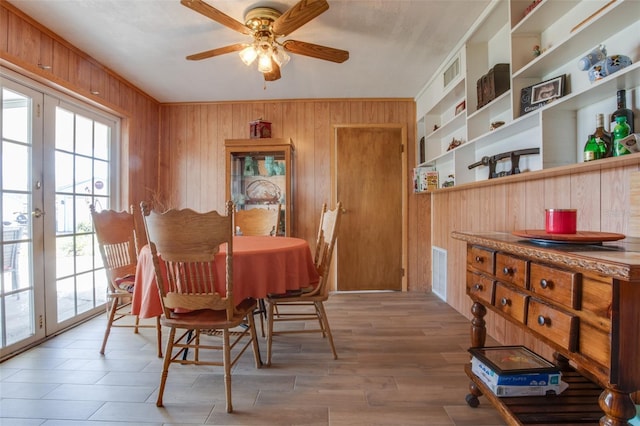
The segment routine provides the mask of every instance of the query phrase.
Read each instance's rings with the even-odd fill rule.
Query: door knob
[[[38,208],[37,208],[31,213],[33,217],[38,218],[44,216],[45,212],[41,210]]]

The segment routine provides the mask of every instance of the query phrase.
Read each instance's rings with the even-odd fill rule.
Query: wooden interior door
[[[338,242],[336,247],[337,279],[336,288],[341,291],[370,290],[402,290],[403,286],[403,191],[403,151],[404,133],[402,127],[338,127],[335,132],[335,175],[336,200],[342,202],[344,208]]]

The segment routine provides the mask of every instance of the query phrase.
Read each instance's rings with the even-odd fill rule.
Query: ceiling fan
[[[242,60],[248,65],[258,59],[258,70],[263,73],[265,81],[274,81],[281,78],[280,68],[286,64],[289,59],[288,52],[339,63],[346,61],[349,57],[348,51],[295,40],[278,41],[278,37],[284,37],[326,11],[329,7],[327,0],[301,0],[283,13],[270,7],[256,7],[246,12],[244,24],[220,11],[202,0],[181,0],[181,4],[233,30],[252,37],[252,43],[238,43],[190,55],[185,58],[191,60],[200,60],[238,51]]]

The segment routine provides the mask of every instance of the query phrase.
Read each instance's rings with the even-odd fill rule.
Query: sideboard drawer
[[[580,273],[566,271],[531,262],[530,267],[530,290],[534,293],[546,299],[573,309],[579,309],[581,276]]]
[[[530,298],[529,302],[527,318],[527,324],[529,328],[569,351],[575,352],[577,344],[578,318],[574,315],[561,311],[534,298]]]
[[[492,303],[493,290],[494,282],[491,278],[485,276],[471,271],[467,271],[467,294],[472,297],[476,297],[481,299],[489,303]]]
[[[495,275],[499,280],[513,284],[521,287],[526,288],[526,271],[527,263],[525,260],[503,253],[496,253],[496,270]]]
[[[501,311],[521,323],[525,323],[527,308],[527,300],[528,296],[525,294],[510,288],[498,281],[495,285],[495,296],[493,305],[497,307]]]
[[[494,273],[494,262],[495,252],[482,247],[474,246],[467,246],[467,262],[468,266],[491,275],[495,274]]]

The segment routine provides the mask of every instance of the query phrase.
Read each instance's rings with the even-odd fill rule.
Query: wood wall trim
[[[239,104],[272,103],[277,104],[288,103],[329,102],[350,102],[354,101],[377,102],[413,102],[414,98],[298,98],[294,99],[282,99],[260,100],[239,100],[217,101],[179,102],[172,102],[160,103],[161,106],[181,106],[204,105],[216,105]]]
[[[83,101],[95,107],[123,118],[129,117],[129,113],[124,109],[119,106],[97,96],[78,88],[67,81],[57,77],[49,72],[13,56],[9,55],[4,52],[0,52],[0,66],[4,67],[43,85],[54,89],[72,97]]]

